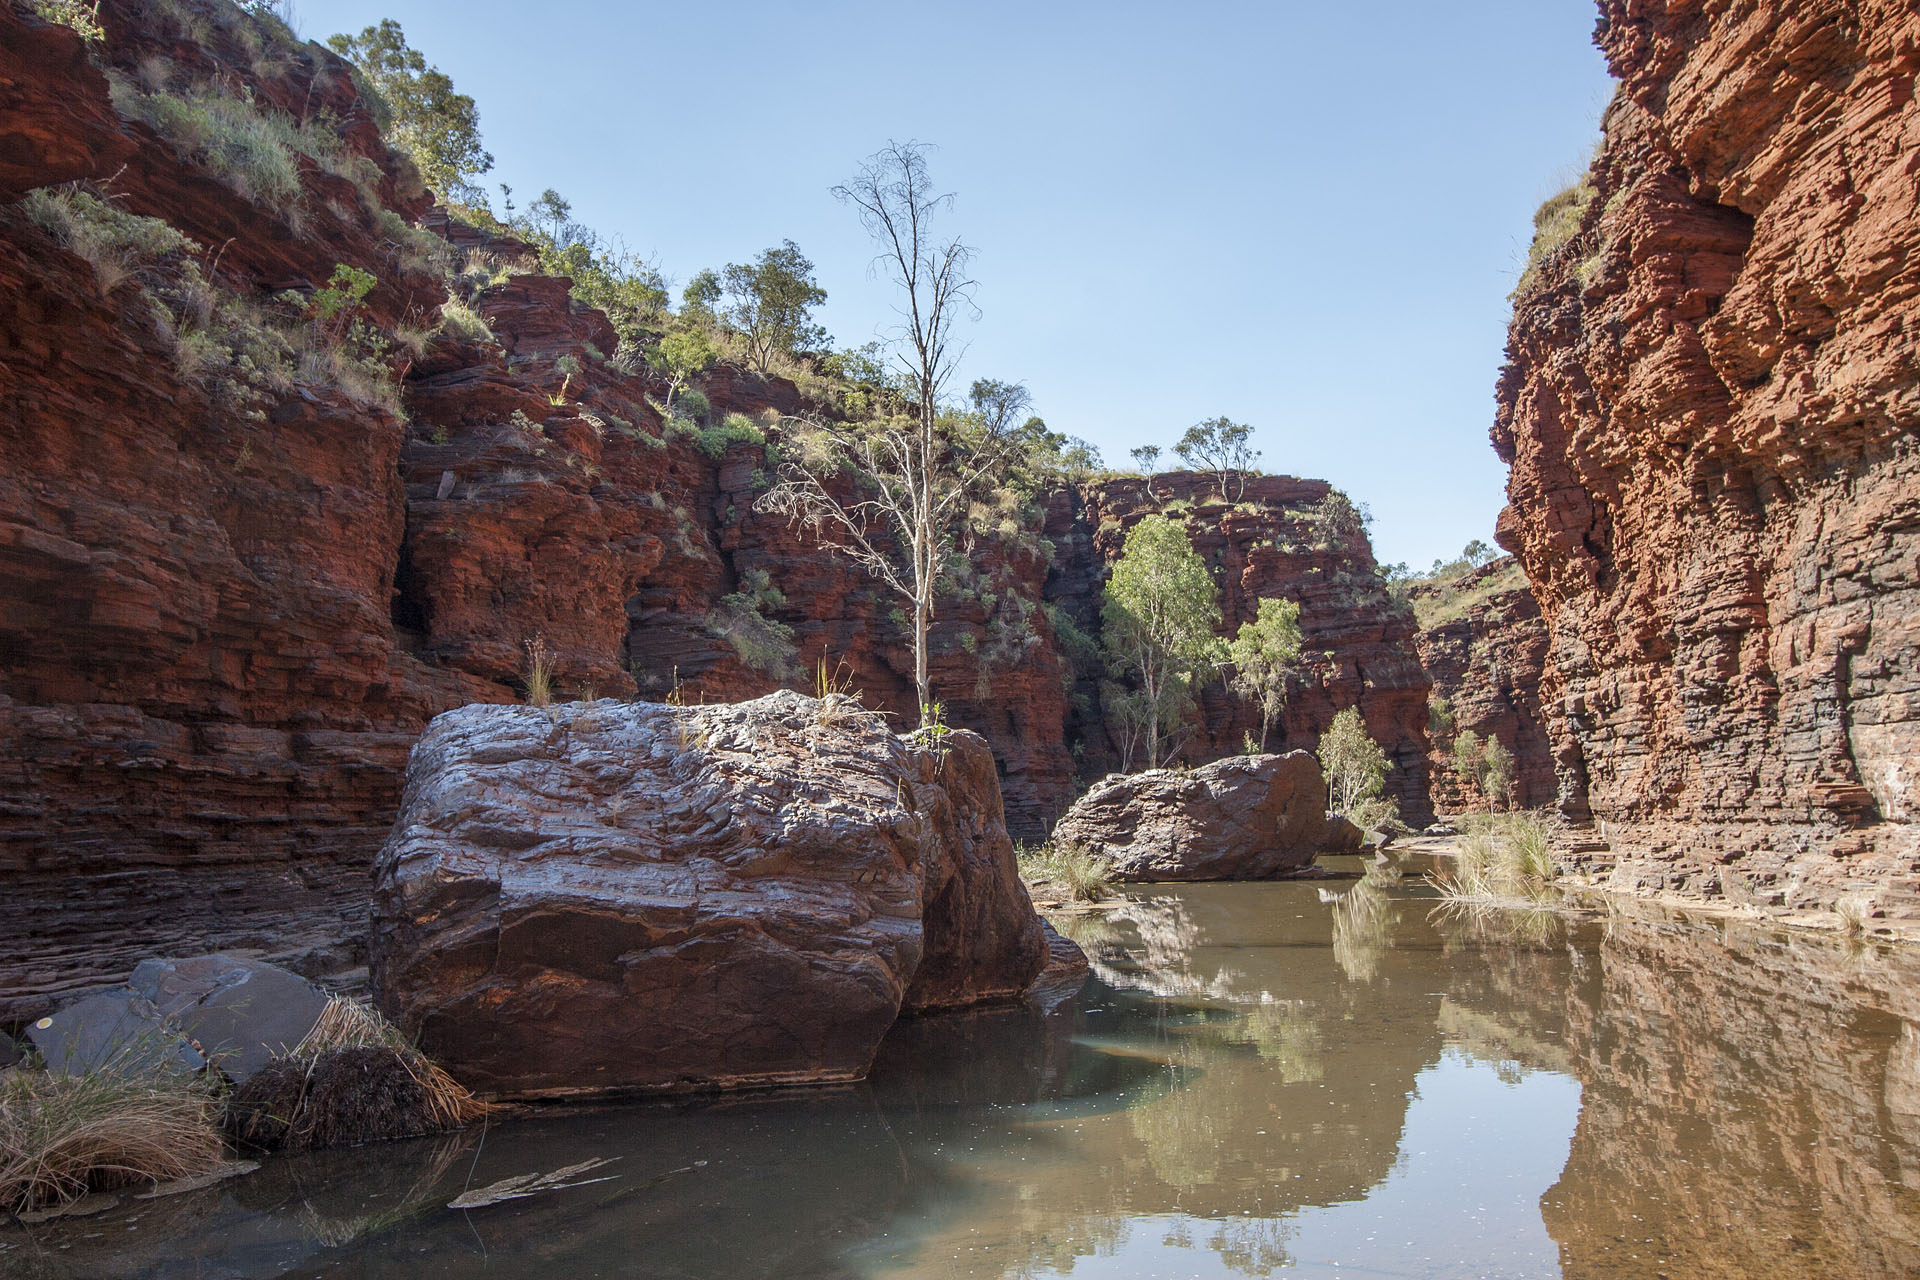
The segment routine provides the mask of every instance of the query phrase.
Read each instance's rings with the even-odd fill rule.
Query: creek
[[[1920,1272],[1920,954],[1630,907],[1603,916],[1443,909],[1415,873],[1403,879],[1136,887],[1116,909],[1064,919],[1094,961],[1095,979],[1051,1011],[1021,1006],[901,1023],[860,1087],[549,1112],[442,1138],[268,1160],[259,1172],[187,1195],[123,1202],[100,1215],[0,1233],[0,1272],[10,1276],[658,1278],[1161,1278],[1271,1276],[1521,1277],[1894,1276]],[[463,1192],[599,1160],[543,1190],[471,1210],[446,1207]]]

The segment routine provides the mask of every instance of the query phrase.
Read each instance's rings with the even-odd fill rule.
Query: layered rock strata
[[[1551,744],[1538,698],[1547,647],[1545,627],[1529,585],[1511,557],[1502,557],[1454,581],[1415,589],[1415,612],[1422,620],[1416,643],[1422,666],[1433,681],[1432,704],[1446,703],[1445,723],[1430,723],[1430,790],[1436,809],[1452,814],[1486,802],[1487,798],[1460,776],[1449,748],[1459,733],[1470,731],[1482,740],[1498,740],[1514,759],[1511,791],[1498,800],[1531,809],[1553,806],[1559,799]]]
[[[1920,210],[1910,162],[1920,138],[1920,21],[1908,7],[1845,0],[1803,6],[1758,0],[1711,7],[1604,0],[1597,38],[1620,82],[1577,232],[1546,259],[1517,302],[1493,441],[1512,467],[1500,538],[1526,565],[1549,635],[1542,694],[1564,802],[1589,805],[1613,847],[1605,882],[1639,892],[1739,898],[1790,910],[1863,899],[1869,918],[1910,925],[1920,918],[1920,855],[1913,784],[1920,734],[1920,369],[1911,330],[1920,314]]]
[[[1232,757],[1192,769],[1161,769],[1107,776],[1078,800],[1054,827],[1056,844],[1081,847],[1112,861],[1114,878],[1125,881],[1250,880],[1274,878],[1303,870],[1321,852],[1347,844],[1351,824],[1327,816],[1327,787],[1317,760],[1305,751],[1278,755]]]
[[[1225,494],[1213,474],[1180,473],[1116,478],[1053,497],[1045,527],[1056,548],[1045,594],[1096,644],[1100,638],[1100,586],[1132,527],[1151,513],[1179,518],[1220,586],[1224,633],[1230,636],[1256,615],[1261,598],[1283,598],[1299,603],[1303,654],[1282,715],[1265,750],[1311,749],[1339,710],[1356,705],[1389,758],[1387,792],[1410,823],[1429,822],[1427,704],[1431,684],[1414,650],[1415,620],[1409,607],[1394,600],[1377,568],[1361,517],[1327,482],[1283,476],[1231,476]],[[1217,680],[1198,688],[1199,717],[1181,758],[1195,764],[1239,754],[1262,731],[1258,709]],[[1139,763],[1126,761],[1102,707],[1099,670],[1085,663],[1077,667],[1068,727],[1087,778]]]
[[[743,704],[697,708],[603,701],[538,708],[470,707],[436,718],[413,755],[404,809],[377,864],[372,971],[380,1005],[454,1076],[481,1094],[547,1097],[823,1082],[859,1078],[901,1009],[949,1007],[1023,993],[1049,958],[1046,938],[1016,872],[986,744],[961,731],[940,746],[916,747],[847,697],[816,700],[786,691]]]

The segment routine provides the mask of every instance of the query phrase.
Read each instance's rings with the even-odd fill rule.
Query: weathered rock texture
[[[1913,763],[1920,755],[1920,371],[1912,330],[1920,314],[1920,219],[1912,164],[1920,134],[1913,79],[1920,66],[1920,19],[1909,6],[1859,1],[1605,4],[1597,37],[1621,83],[1591,177],[1595,192],[1578,230],[1517,304],[1493,440],[1512,468],[1500,538],[1527,566],[1550,637],[1542,693],[1565,804],[1592,807],[1620,861],[1609,881],[1622,888],[1713,897],[1730,891],[1793,908],[1869,892],[1875,911],[1909,921],[1919,916]]]
[[[1332,826],[1326,814],[1327,787],[1316,758],[1301,750],[1280,755],[1231,757],[1189,770],[1167,769],[1111,775],[1090,789],[1055,825],[1056,843],[1081,846],[1113,860],[1115,879],[1130,881],[1175,881],[1273,878],[1301,870],[1328,846]]]
[[[62,995],[112,982],[143,955],[219,951],[276,958],[311,976],[361,963],[366,870],[398,807],[408,747],[435,713],[468,703],[518,701],[530,642],[550,651],[561,694],[732,701],[811,682],[819,663],[902,725],[916,710],[899,602],[782,521],[751,510],[767,479],[765,450],[665,431],[642,362],[623,358],[611,323],[529,262],[525,245],[451,222],[379,134],[343,63],[318,46],[293,44],[222,0],[103,0],[101,46],[10,6],[0,7],[0,294],[0,754],[8,768],[0,844],[9,908],[0,927],[0,1020],[39,1016]],[[1043,494],[1033,509],[982,523],[968,575],[938,603],[932,681],[950,723],[979,731],[994,750],[1011,831],[1042,836],[1081,783],[1117,764],[1100,721],[1097,679],[1069,663],[1054,617],[1075,619],[1097,644],[1098,584],[1130,520],[1185,493],[1196,538],[1220,569],[1231,626],[1265,593],[1301,598],[1313,659],[1284,725],[1285,745],[1307,745],[1338,707],[1357,701],[1393,753],[1403,810],[1424,813],[1424,683],[1411,652],[1411,621],[1383,607],[1363,533],[1323,531],[1310,512],[1326,486],[1276,477],[1253,481],[1240,507],[1209,501],[1197,476]],[[163,219],[194,242],[193,261],[220,290],[253,305],[323,285],[341,263],[376,275],[363,318],[382,331],[431,331],[393,356],[406,418],[313,380],[264,391],[256,420],[183,371],[171,324],[144,296],[144,276],[109,280],[12,204],[36,186],[88,180],[126,212]],[[107,72],[127,85],[219,86],[338,138],[327,164],[299,156],[299,193],[266,202],[114,109]],[[774,662],[730,637],[722,602],[759,571],[786,597],[770,614],[795,632],[792,655]],[[717,415],[832,411],[788,382],[722,368],[703,383]],[[1237,751],[1251,715],[1218,687],[1205,693],[1192,761]],[[450,283],[433,258],[450,256],[493,338],[435,328]]]
[[[974,734],[952,733],[947,752],[916,747],[846,698],[818,701],[787,691],[747,703],[700,708],[598,701],[544,709],[470,707],[436,718],[413,755],[404,809],[375,869],[374,982],[380,1005],[464,1085],[491,1095],[558,1096],[847,1080],[863,1075],[882,1036],[903,1008],[953,1006],[1022,993],[1047,960],[1047,942],[1015,869],[988,750]]]
[[[1393,600],[1378,572],[1363,525],[1339,517],[1341,501],[1326,482],[1282,476],[1251,477],[1222,498],[1213,475],[1181,472],[1147,478],[1118,478],[1054,496],[1045,527],[1056,548],[1046,596],[1098,642],[1100,585],[1134,524],[1157,510],[1183,520],[1196,550],[1217,573],[1226,635],[1256,615],[1260,598],[1279,597],[1299,602],[1303,647],[1300,674],[1290,689],[1285,711],[1265,749],[1311,748],[1339,710],[1356,705],[1390,758],[1387,792],[1411,822],[1430,821],[1426,724],[1430,683],[1414,651],[1415,622],[1410,608]],[[1195,764],[1237,754],[1261,728],[1257,709],[1216,681],[1200,690],[1200,720],[1182,758]],[[1077,669],[1068,729],[1089,777],[1126,765],[1102,713],[1097,671],[1083,665]]]
[[[1558,796],[1552,750],[1538,698],[1547,646],[1545,627],[1528,583],[1511,557],[1502,557],[1452,582],[1415,589],[1415,612],[1423,621],[1415,640],[1422,665],[1433,682],[1433,699],[1445,699],[1452,725],[1435,734],[1430,757],[1430,788],[1435,808],[1452,814],[1486,800],[1456,774],[1450,749],[1455,735],[1463,731],[1498,740],[1514,757],[1512,795],[1499,798],[1529,809],[1554,805]]]

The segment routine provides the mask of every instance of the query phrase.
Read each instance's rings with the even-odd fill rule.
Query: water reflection
[[[1062,922],[1090,952],[1098,979],[1077,1000],[1047,1013],[1022,1007],[905,1023],[889,1038],[868,1084],[845,1090],[564,1113],[446,1139],[276,1161],[248,1180],[25,1233],[0,1231],[0,1273],[27,1276],[312,1276],[959,1277],[1254,1276],[1369,1272],[1421,1276],[1905,1276],[1920,1268],[1920,959],[1871,948],[1684,924],[1652,911],[1584,922],[1551,913],[1437,912],[1416,879],[1376,875],[1335,884],[1196,885],[1138,891],[1111,916]],[[616,1179],[461,1214],[444,1207],[461,1189],[591,1158],[611,1158]]]

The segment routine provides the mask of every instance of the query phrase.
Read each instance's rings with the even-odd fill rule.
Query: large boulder
[[[372,975],[379,1003],[464,1085],[489,1096],[548,1097],[840,1081],[861,1077],[902,1006],[940,1007],[1020,992],[1044,963],[1045,941],[1015,871],[986,744],[969,734],[947,734],[939,751],[904,740],[851,700],[780,693],[738,705],[688,707],[603,701],[542,708],[471,706],[437,717],[413,752],[402,811],[375,867]]]
[[[1052,838],[1056,844],[1080,846],[1113,860],[1115,878],[1126,881],[1181,881],[1273,878],[1300,871],[1327,847],[1329,820],[1326,813],[1327,789],[1317,760],[1305,751],[1284,754],[1232,757],[1192,769],[1158,769],[1135,774],[1112,774],[1093,786],[1056,824]]]
[[[923,788],[920,798],[930,835],[921,866],[921,894],[924,952],[906,995],[905,1009],[920,1012],[1020,997],[1048,961],[1048,941],[1019,872],[1013,845],[1005,825],[996,762],[987,741],[970,731],[943,731],[934,750],[937,787]]]

